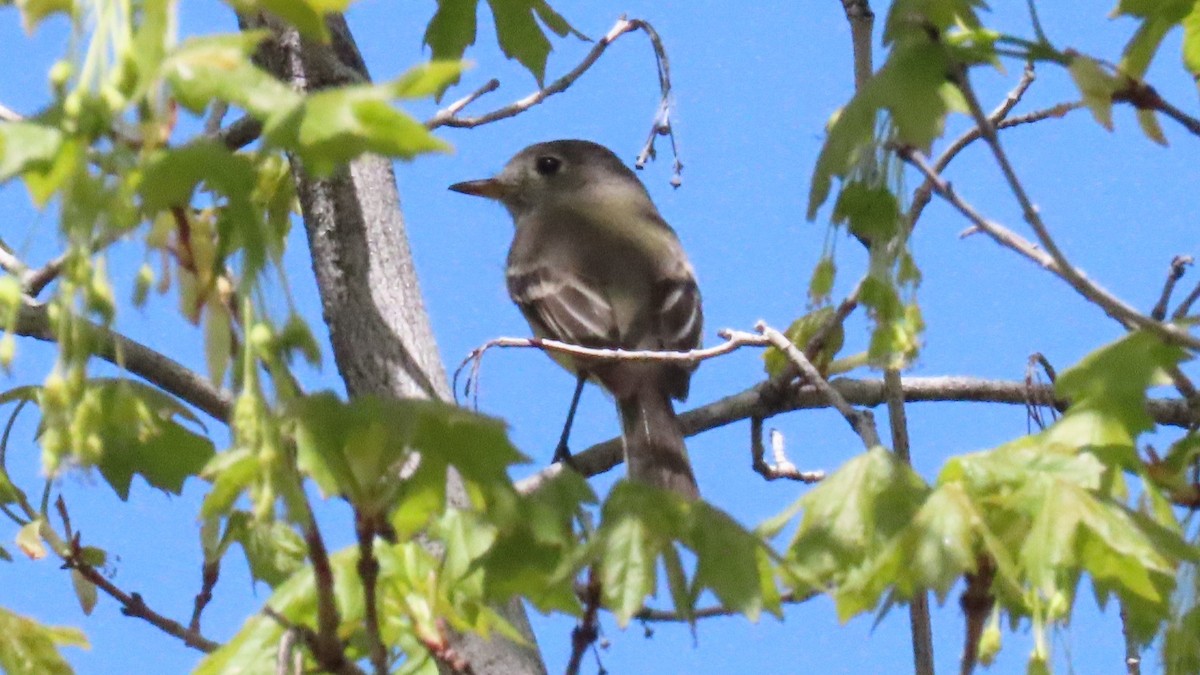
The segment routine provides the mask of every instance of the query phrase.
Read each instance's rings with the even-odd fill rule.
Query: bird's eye
[[[549,176],[557,173],[561,166],[561,160],[553,156],[541,156],[536,159],[535,167],[538,173],[544,176]]]

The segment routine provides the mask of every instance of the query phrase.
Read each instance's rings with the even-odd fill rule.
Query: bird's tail
[[[628,474],[631,479],[673,491],[689,499],[699,498],[698,487],[689,462],[683,435],[668,394],[659,387],[644,386],[638,388],[633,395],[617,400],[622,424],[622,437]]]

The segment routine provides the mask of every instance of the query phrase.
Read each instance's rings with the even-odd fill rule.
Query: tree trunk
[[[336,364],[351,396],[374,394],[383,396],[449,399],[451,393],[424,305],[406,236],[391,160],[365,155],[328,179],[312,179],[294,157],[292,163],[325,319],[330,331]],[[311,90],[370,79],[344,18],[338,15],[328,21],[333,37],[332,45],[322,46],[302,41],[294,30],[272,25],[273,40],[263,48],[261,58],[271,73],[301,89]],[[497,609],[521,632],[530,646],[522,646],[498,637],[489,641],[472,634],[455,636],[454,649],[470,663],[474,672],[543,675],[546,671],[520,600]],[[465,494],[456,476],[452,476],[447,494],[452,503],[465,504]]]

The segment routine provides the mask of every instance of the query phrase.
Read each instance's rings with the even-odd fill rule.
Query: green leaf
[[[573,527],[575,520],[582,517],[583,504],[596,502],[595,495],[582,477],[574,472],[563,472],[548,481],[531,494],[522,496],[512,517],[496,522],[497,538],[492,548],[483,558],[483,567],[486,573],[485,585],[487,597],[503,603],[515,596],[523,596],[543,612],[560,611],[578,615],[582,609],[574,589],[575,580],[589,553],[580,543]]]
[[[603,550],[601,562],[601,585],[605,604],[615,615],[619,626],[624,627],[643,606],[645,598],[654,591],[656,583],[655,562],[655,553],[650,545],[645,523],[630,515],[606,527],[606,545]]]
[[[31,34],[44,19],[57,13],[62,13],[74,16],[75,10],[75,0],[15,0],[16,5],[22,16],[22,25],[25,31]]]
[[[910,522],[929,492],[929,488],[912,469],[883,448],[876,448],[849,461],[799,500],[804,510],[800,526],[787,551],[795,564],[789,568],[792,573],[800,575],[802,581],[820,586],[859,564],[879,551]]]
[[[698,502],[691,511],[691,526],[688,539],[698,557],[694,582],[698,588],[710,588],[724,607],[743,613],[753,621],[757,619],[763,607],[762,589],[765,581],[760,578],[759,552],[763,547],[759,539],[743,528],[729,516],[703,502]]]
[[[1151,19],[1142,22],[1138,29],[1125,47],[1119,67],[1122,73],[1132,78],[1139,80],[1143,79],[1148,68],[1166,34],[1175,25],[1171,22],[1158,19]]]
[[[238,448],[215,455],[202,470],[201,475],[213,482],[212,488],[204,500],[200,512],[201,517],[206,519],[225,514],[231,510],[235,501],[253,482],[259,472],[259,461],[254,452],[246,448]]]
[[[1071,59],[1068,69],[1077,87],[1080,91],[1084,102],[1098,123],[1110,132],[1113,128],[1112,115],[1113,96],[1120,88],[1120,83],[1118,79],[1104,70],[1100,64],[1092,58],[1082,55],[1076,55]]]
[[[478,0],[438,0],[436,12],[427,27],[424,37],[424,44],[431,48],[433,60],[457,60],[461,59],[467,47],[474,44],[476,39],[477,9]]]
[[[953,66],[946,45],[929,42],[927,38],[923,41],[909,41],[893,50],[887,62],[835,116],[818,159],[811,183],[807,216],[811,220],[828,197],[834,177],[847,178],[864,158],[871,156],[878,141],[875,136],[877,114],[883,109],[889,113],[895,129],[894,143],[926,149],[943,131],[945,117],[952,110],[965,110],[960,92],[947,81],[947,74]]]
[[[808,293],[810,305],[818,305],[828,302],[833,288],[837,270],[836,264],[832,257],[824,254],[814,269],[810,280]]]
[[[809,341],[835,316],[835,310],[831,307],[825,307],[813,311],[794,321],[785,332],[790,342],[803,351]],[[820,372],[825,373],[844,344],[844,326],[839,324],[830,331],[821,349],[812,361]],[[791,366],[790,360],[781,350],[770,346],[763,354],[764,368],[769,377],[778,377]]]
[[[870,185],[861,181],[853,181],[843,185],[835,204],[832,219],[835,223],[846,223],[851,234],[874,245],[882,245],[893,239],[899,233],[901,214],[898,200],[887,187],[880,185]]]
[[[71,569],[71,580],[76,597],[84,614],[90,616],[97,602],[97,589],[94,583],[85,578],[77,569]]]
[[[8,122],[0,123],[0,184],[28,171],[44,171],[50,169],[63,143],[64,137],[59,129],[31,121],[27,122]]]
[[[35,621],[0,607],[0,669],[9,675],[66,675],[74,672],[57,649],[64,646],[90,647],[83,632],[75,628],[65,627],[47,627]]]
[[[1184,18],[1183,23],[1184,34],[1183,39],[1183,63],[1188,72],[1195,78],[1200,78],[1200,4],[1194,5],[1190,13]]]
[[[1181,348],[1163,343],[1161,339],[1147,331],[1137,331],[1093,352],[1059,377],[1055,386],[1057,395],[1072,401],[1067,415],[1049,430],[1051,439],[1065,443],[1131,446],[1136,435],[1154,428],[1154,422],[1145,409],[1146,389],[1152,385],[1168,382],[1164,371],[1186,358]]]
[[[1156,143],[1163,146],[1168,146],[1167,140],[1158,121],[1156,111],[1144,108],[1137,108],[1136,113],[1137,119],[1140,127],[1147,138]]]
[[[303,159],[306,169],[318,175],[327,175],[337,167],[366,152],[397,158],[410,159],[422,153],[449,150],[450,146],[436,137],[420,122],[394,107],[390,102],[395,96],[390,85],[359,85],[326,90],[309,95],[299,104],[276,115],[265,123],[264,138],[271,145],[296,152]]]
[[[539,24],[539,19],[560,37],[570,33],[582,38],[582,34],[575,30],[543,0],[487,0],[492,10],[498,42],[505,56],[516,60],[533,74],[539,85],[543,84],[547,58],[552,46]],[[460,40],[466,33],[459,31]]]
[[[298,30],[305,38],[325,43],[329,42],[330,36],[325,21],[326,14],[344,12],[350,4],[350,0],[257,0],[256,5],[279,16]]]
[[[258,119],[264,120],[282,110],[291,109],[301,101],[301,95],[252,63],[250,58],[266,35],[262,32],[245,32],[236,34],[188,38],[167,57],[163,65],[163,73],[180,103],[191,111],[199,113],[213,100],[221,100],[242,108]]]
[[[299,467],[311,475],[325,494],[342,494],[364,512],[385,514],[404,496],[409,486],[437,486],[439,499],[432,503],[422,500],[429,509],[423,519],[439,509],[447,466],[454,466],[465,481],[480,488],[477,498],[494,500],[513,494],[506,469],[522,459],[508,441],[503,424],[439,402],[416,400],[397,400],[366,396],[345,404],[328,392],[297,400],[287,412],[295,425]]]
[[[460,75],[466,66],[465,62],[458,60],[436,60],[428,63],[420,64],[410,69],[389,85],[393,96],[400,98],[414,99],[440,95],[447,87],[458,81]]]
[[[127,500],[133,475],[141,475],[152,487],[179,494],[186,478],[197,475],[214,454],[213,444],[207,438],[186,428],[176,421],[177,416],[195,422],[195,416],[172,397],[142,383],[124,379],[98,379],[90,381],[79,407],[87,414],[89,438],[94,439],[93,453],[87,456],[122,500]]]
[[[229,517],[223,541],[236,542],[242,546],[253,580],[262,581],[275,588],[303,568],[307,553],[307,549],[302,538],[286,523],[278,521],[261,521],[240,510]]]
[[[232,322],[228,310],[217,295],[211,295],[204,316],[205,342],[205,357],[210,382],[219,388],[223,385],[232,354],[233,344]]]
[[[153,213],[175,207],[189,207],[196,189],[203,185],[226,198],[217,222],[219,248],[207,264],[214,273],[224,266],[225,259],[236,251],[243,250],[248,274],[262,268],[267,258],[269,234],[262,220],[261,210],[251,203],[250,197],[257,180],[257,167],[250,156],[234,152],[215,139],[200,139],[179,147],[157,150],[147,161],[143,180],[138,187],[145,211]],[[197,248],[202,242],[193,240],[193,249]]]

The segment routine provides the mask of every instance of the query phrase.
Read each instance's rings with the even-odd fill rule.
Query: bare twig
[[[53,547],[63,559],[63,567],[77,572],[85,579],[121,604],[121,612],[126,616],[142,619],[167,634],[177,638],[189,647],[207,653],[215,651],[220,645],[200,634],[198,630],[190,630],[179,623],[151,609],[137,592],[127,593],[118,587],[85,560],[79,533],[72,531],[65,501],[60,495],[55,503],[60,516],[63,521],[66,538],[69,543],[67,551],[62,551],[57,547]],[[26,507],[27,514],[31,519],[37,516]]]
[[[1198,281],[1194,288],[1189,293],[1172,314],[1172,321],[1179,321],[1187,317],[1194,303],[1200,299],[1200,281]]]
[[[1031,62],[1027,64],[1019,81],[1000,104],[989,114],[989,118],[1000,128],[1013,125],[1001,126],[1011,111],[1019,102],[1036,78],[1036,73]],[[933,165],[937,173],[943,172],[953,159],[970,144],[980,138],[983,132],[976,126],[963,133],[938,156]],[[915,224],[932,197],[933,183],[928,178],[914,191],[907,218],[910,227]]]
[[[317,627],[312,647],[314,656],[325,669],[337,672],[341,670],[347,662],[343,642],[338,635],[340,616],[334,594],[335,581],[326,546],[308,500],[304,499],[306,515],[302,528],[309,559],[312,564],[317,598]]]
[[[932,632],[928,592],[921,591],[914,594],[909,608],[914,664],[914,672],[918,675],[934,675]],[[884,389],[887,402],[889,422],[894,453],[906,464],[912,465],[908,430],[902,383],[899,370],[895,368],[887,368],[884,373]]]
[[[870,449],[881,444],[871,411],[858,410],[851,406],[839,392],[829,384],[807,357],[783,334],[763,322],[759,322],[755,328],[774,346],[785,354],[791,362],[799,368],[802,376],[806,381],[827,397],[828,403],[842,415],[862,440],[865,448]]]
[[[664,361],[673,362],[696,363],[725,354],[746,346],[765,346],[767,342],[764,337],[738,331],[725,330],[718,332],[726,341],[716,346],[680,352],[672,351],[606,349],[584,347],[550,339],[501,337],[493,339],[471,351],[456,369],[453,378],[453,388],[457,394],[457,383],[462,372],[468,365],[472,365],[472,373],[468,378],[466,386],[469,395],[471,383],[478,380],[478,368],[485,353],[491,348],[534,348],[549,352],[566,354],[577,357],[604,360]]]
[[[1166,341],[1187,346],[1192,349],[1200,349],[1200,340],[1176,326],[1164,324],[1140,313],[1134,308],[1086,278],[1083,272],[1071,264],[1053,238],[1011,164],[1001,144],[995,127],[983,112],[964,66],[960,66],[954,74],[954,81],[966,100],[968,107],[1005,178],[1006,182],[1021,208],[1026,221],[1034,231],[1039,242],[1053,262],[1055,272],[1080,294],[1128,328],[1145,328],[1154,332]]]
[[[459,99],[437,113],[423,124],[430,130],[446,124],[448,120],[452,119],[468,105],[483,96],[498,89],[500,85],[499,79],[493,78],[468,95]]]
[[[453,113],[446,115],[439,113],[425,123],[428,129],[433,129],[443,126],[458,128],[472,128],[517,115],[541,103],[551,96],[563,92],[590,68],[613,42],[624,34],[644,28],[646,24],[639,20],[630,20],[622,17],[605,36],[598,41],[580,63],[573,69],[550,84],[515,102],[485,114],[473,117],[461,117]],[[473,98],[465,103],[470,103]]]
[[[356,509],[355,518],[359,552],[357,571],[362,582],[364,597],[364,621],[370,659],[375,675],[386,675],[388,671],[388,653],[382,639],[378,612],[377,582],[380,569],[379,563],[374,553],[374,541],[377,530],[374,517],[366,514]]]
[[[1165,319],[1172,294],[1177,283],[1186,273],[1186,268],[1192,265],[1194,261],[1192,256],[1178,255],[1172,259],[1166,280],[1158,301],[1152,309],[1150,316],[1157,321],[1161,321]]]
[[[847,20],[851,29],[855,89],[859,91],[873,73],[872,36],[875,15],[869,6],[869,0],[841,0]]]
[[[759,417],[751,417],[751,428],[752,469],[770,481],[782,478],[811,484],[824,479],[825,475],[824,471],[801,471],[785,455],[783,434],[775,428],[770,433],[773,456],[773,463],[765,462],[765,449],[763,441],[763,420]]]
[[[643,622],[685,622],[692,623],[696,619],[700,619],[724,616],[733,616],[742,613],[737,610],[728,608],[724,606],[715,606],[696,609],[690,617],[684,617],[673,611],[660,610],[649,608],[645,608],[633,616],[634,619]],[[814,591],[801,594],[796,594],[792,592],[787,592],[780,597],[781,604],[798,604],[806,602],[818,596]]]
[[[213,598],[213,591],[219,578],[220,568],[220,557],[212,560],[205,560],[202,566],[202,587],[194,599],[193,613],[188,628],[192,633],[199,633],[201,625],[201,617],[204,610]]]
[[[1140,667],[1141,659],[1139,646],[1137,638],[1130,631],[1126,606],[1123,602],[1120,607],[1120,617],[1122,624],[1122,631],[1125,643],[1125,662],[1127,675],[1140,675],[1141,671]]]
[[[1057,420],[1057,408],[1049,406],[1051,419],[1048,423],[1042,416],[1041,409],[1046,403],[1035,401],[1032,393],[1042,386],[1041,377],[1034,366],[1040,366],[1052,387],[1057,377],[1056,370],[1043,354],[1036,352],[1030,355],[1027,363],[1025,379],[1026,388],[1031,394],[1026,403],[1027,421],[1027,433],[1034,433],[1028,422],[1032,422],[1040,430],[1044,429],[1051,423]]]
[[[936,192],[973,223],[974,227],[986,233],[1003,246],[1018,253],[1058,276],[1083,296],[1127,328],[1147,328],[1166,341],[1200,350],[1200,340],[1176,326],[1154,321],[1092,282],[1062,257],[1062,252],[1055,247],[1054,253],[1048,253],[1006,227],[985,218],[955,192],[949,183],[932,169],[919,151],[912,148],[898,148],[899,156],[915,166],[928,178],[933,178]],[[1034,206],[1029,204],[1034,221],[1041,223]]]
[[[1162,113],[1182,126],[1193,135],[1200,136],[1200,119],[1194,118],[1161,97],[1155,88],[1144,82],[1128,78],[1126,88],[1113,94],[1112,98],[1113,102],[1127,102],[1139,109],[1154,110]]]
[[[578,675],[584,654],[599,636],[599,628],[598,613],[601,602],[601,588],[598,574],[594,566],[589,570],[588,581],[583,593],[584,613],[576,627],[572,630],[571,637],[572,651],[566,670],[567,675]]]
[[[977,571],[966,574],[967,585],[960,598],[960,604],[966,619],[965,641],[961,661],[960,674],[967,675],[973,673],[978,660],[978,648],[986,621],[996,601],[991,589],[995,573],[995,564],[990,558],[981,555],[977,559]]]

